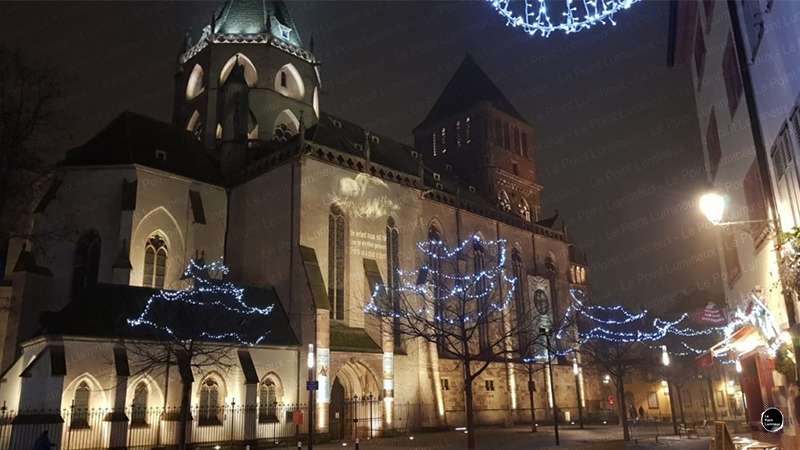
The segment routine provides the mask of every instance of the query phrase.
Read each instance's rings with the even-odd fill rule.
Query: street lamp
[[[676,413],[675,408],[675,403],[673,399],[673,391],[669,375],[665,372],[666,380],[662,381],[662,385],[666,384],[670,406],[670,411],[672,419],[673,424],[673,428],[674,434],[678,435],[678,429]],[[670,359],[668,354],[666,345],[662,345],[662,364],[666,369],[670,364]]]
[[[309,392],[308,419],[309,434],[308,449],[313,450],[314,415],[315,391],[315,387],[314,383],[315,379],[315,371],[314,369],[315,365],[314,344],[309,344],[308,347],[307,361],[308,375],[308,384],[307,388]]]
[[[702,195],[699,200],[699,207],[701,211],[712,224],[717,225],[721,223],[726,205],[725,197],[715,192],[709,192]]]
[[[583,416],[582,395],[580,379],[580,374],[581,370],[578,364],[578,354],[576,353],[574,357],[573,364],[573,372],[575,380],[577,406],[579,418],[579,428],[582,429],[584,428]]]

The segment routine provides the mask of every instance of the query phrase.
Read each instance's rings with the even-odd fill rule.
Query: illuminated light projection
[[[177,291],[161,290],[150,297],[138,317],[126,320],[129,326],[148,328],[158,331],[178,340],[185,341],[198,338],[219,341],[233,340],[244,345],[257,345],[267,337],[268,331],[254,331],[250,337],[242,330],[247,328],[248,321],[270,316],[274,306],[258,307],[248,305],[244,300],[245,290],[223,279],[230,271],[220,260],[208,263],[191,260],[184,273],[184,278],[191,280],[191,288]],[[214,317],[215,321],[204,321],[208,329],[196,330],[197,321],[185,319],[192,316],[207,317]],[[206,311],[198,312],[198,308]]]
[[[351,217],[373,219],[391,215],[399,210],[399,206],[392,198],[392,194],[387,183],[380,179],[368,174],[360,173],[352,177],[343,177],[338,182],[338,188],[329,201],[336,204]]]
[[[548,37],[554,32],[559,31],[570,34],[608,23],[615,25],[614,15],[628,9],[641,0],[488,0],[491,5],[502,17],[506,18],[507,25],[516,28],[520,28],[529,35],[534,36],[538,34],[543,37]]]

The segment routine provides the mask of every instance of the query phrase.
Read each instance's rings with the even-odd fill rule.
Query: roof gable
[[[527,122],[502,92],[474,60],[471,56],[467,55],[425,118],[415,129],[424,128],[455,114],[464,111],[481,102],[489,102],[496,108],[526,123]]]

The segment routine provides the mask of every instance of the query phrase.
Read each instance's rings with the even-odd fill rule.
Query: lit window
[[[437,133],[433,133],[432,136],[432,152],[434,157],[437,156]]]
[[[222,409],[220,403],[220,391],[218,383],[212,379],[208,379],[202,383],[200,390],[199,409],[199,425],[222,425],[221,417]]]
[[[470,144],[471,142],[471,120],[470,116],[467,116],[465,120],[465,140],[466,144]]]
[[[400,307],[400,297],[398,293],[400,288],[399,245],[399,233],[394,218],[390,217],[387,219],[386,234],[387,283],[392,311],[398,311]],[[396,348],[401,345],[400,324],[400,318],[395,316],[393,325],[394,343]]]
[[[456,126],[456,143],[457,147],[461,148],[461,123],[460,121],[456,121],[455,128]]]
[[[447,145],[446,140],[446,128],[442,128],[440,133],[441,153],[445,154],[447,150],[446,145]]]
[[[530,207],[528,203],[524,198],[520,198],[520,202],[518,204],[519,214],[522,219],[528,222],[532,221],[531,220],[531,212]]]
[[[143,281],[143,285],[147,287],[163,288],[164,284],[167,260],[167,248],[164,239],[156,234],[147,241],[145,248],[145,255]]]
[[[501,209],[505,212],[511,212],[511,204],[510,199],[506,191],[502,190],[498,194],[498,203]]]
[[[264,423],[274,423],[279,421],[277,414],[277,394],[275,382],[269,379],[261,383],[259,394],[259,422]]]
[[[338,320],[344,320],[345,296],[344,284],[345,280],[345,259],[346,241],[345,218],[344,213],[338,205],[331,205],[329,216],[328,257],[328,296],[331,303],[331,309],[330,311],[331,319]]]
[[[88,385],[84,380],[78,386],[75,391],[74,397],[71,409],[72,416],[70,422],[70,428],[89,428],[88,417],[89,412],[91,391]]]
[[[145,382],[142,381],[137,384],[134,394],[131,410],[131,422],[132,426],[140,425],[144,425],[147,423],[146,416],[148,400],[148,388]]]

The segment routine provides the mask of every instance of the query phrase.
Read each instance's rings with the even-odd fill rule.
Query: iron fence
[[[0,450],[32,449],[37,438],[46,430],[52,443],[60,450],[91,450],[111,448],[143,449],[176,446],[179,438],[180,420],[179,408],[128,408],[124,411],[101,409],[80,409],[73,408],[61,411],[0,411]],[[305,405],[277,405],[267,408],[231,405],[217,408],[191,408],[186,429],[187,442],[195,446],[251,442],[256,442],[262,445],[281,445],[307,431],[305,427],[293,424],[296,411],[308,412]]]

